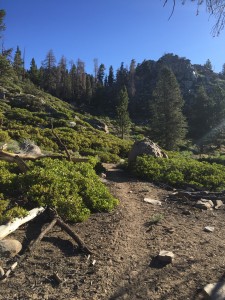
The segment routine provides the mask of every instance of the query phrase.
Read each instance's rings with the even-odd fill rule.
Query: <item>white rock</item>
[[[173,260],[175,255],[174,254],[173,252],[165,250],[161,250],[158,256],[158,259],[163,262],[170,263],[172,263]]]
[[[215,203],[215,209],[219,209],[222,205],[223,207],[223,201],[221,200],[215,200],[214,205]]]
[[[211,226],[207,226],[203,229],[207,232],[213,232],[215,228]]]
[[[5,258],[13,257],[20,252],[22,248],[22,244],[17,240],[10,239],[6,239],[4,240],[0,240],[0,257],[7,257]]]
[[[225,298],[225,283],[223,282],[219,282],[217,283],[213,283],[209,284],[204,287],[204,292],[211,298],[209,299],[216,300],[224,300]]]
[[[144,201],[151,204],[156,205],[162,205],[162,202],[161,201],[149,198],[144,198]]]

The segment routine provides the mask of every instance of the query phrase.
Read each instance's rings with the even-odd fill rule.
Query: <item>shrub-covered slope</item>
[[[0,147],[7,143],[7,151],[19,152],[21,143],[32,142],[41,148],[42,153],[60,153],[64,151],[63,143],[72,156],[89,155],[89,163],[74,163],[70,161],[46,158],[38,161],[26,162],[29,168],[28,172],[22,174],[16,165],[0,161],[0,223],[5,222],[15,217],[26,215],[26,209],[30,209],[36,206],[44,206],[54,207],[63,218],[70,221],[84,221],[93,211],[110,211],[117,205],[118,200],[114,198],[100,180],[95,171],[96,164],[99,160],[105,162],[114,162],[127,155],[131,142],[123,140],[99,130],[90,125],[87,121],[95,119],[88,115],[83,115],[77,112],[71,105],[40,90],[28,80],[20,81],[8,64],[4,72],[0,72]],[[54,127],[54,135],[52,131]]]

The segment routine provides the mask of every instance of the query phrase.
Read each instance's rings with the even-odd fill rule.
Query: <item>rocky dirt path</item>
[[[112,165],[106,165],[107,171],[106,184],[114,195],[120,200],[120,204],[116,210],[110,213],[95,213],[86,222],[74,225],[73,228],[95,253],[89,257],[80,253],[73,241],[58,228],[54,228],[41,242],[39,246],[31,256],[19,266],[6,283],[0,283],[0,299],[18,299],[23,300],[32,299],[103,300],[137,299],[150,300],[186,300],[203,299],[201,291],[205,284],[218,281],[223,277],[225,265],[225,241],[224,210],[218,211],[202,211],[187,203],[167,202],[168,192],[147,182],[139,181]],[[155,259],[160,250],[169,250],[174,252],[175,256],[173,264],[162,265]],[[24,227],[13,235],[23,243],[25,239],[29,228]],[[155,206],[143,201],[147,197],[162,201],[162,206]],[[56,271],[63,281],[60,285],[56,284],[52,275]],[[211,233],[204,232],[204,226],[215,226],[215,232]],[[153,220],[158,220],[158,224],[153,224]],[[32,226],[36,229],[35,221]]]

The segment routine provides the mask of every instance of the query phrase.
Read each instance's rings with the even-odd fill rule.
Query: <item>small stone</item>
[[[161,250],[158,256],[158,259],[163,262],[168,263],[172,263],[173,260],[175,255],[174,254],[173,252],[165,250]]]
[[[8,258],[13,257],[20,252],[22,248],[22,244],[17,240],[10,239],[6,239],[4,240],[0,240],[0,257],[3,257]]]
[[[4,276],[5,273],[2,267],[0,265],[0,279],[3,275]]]
[[[145,202],[155,205],[162,205],[162,202],[161,201],[149,198],[144,198],[144,202]]]
[[[191,215],[191,212],[188,210],[183,210],[182,213],[184,215]]]
[[[205,294],[211,299],[216,300],[224,300],[225,298],[225,283],[223,282],[220,282],[216,283],[212,283],[205,286],[203,290],[204,290]]]
[[[215,209],[218,209],[224,205],[222,200],[215,200],[214,205],[215,205]]]
[[[206,226],[204,229],[204,231],[209,232],[213,232],[214,231],[214,227],[210,226]]]

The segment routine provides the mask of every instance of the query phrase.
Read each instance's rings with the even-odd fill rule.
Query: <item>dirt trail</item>
[[[218,211],[202,211],[187,203],[168,202],[166,197],[169,192],[159,188],[150,183],[139,181],[111,165],[106,165],[107,171],[106,184],[114,195],[120,200],[120,204],[116,210],[110,213],[95,213],[86,222],[74,225],[73,228],[96,254],[89,257],[81,254],[72,240],[56,227],[42,240],[38,248],[17,269],[5,283],[0,283],[0,299],[9,300],[45,299],[90,300],[116,300],[125,299],[134,300],[138,299],[149,300],[186,300],[203,299],[200,293],[205,284],[217,281],[223,277],[225,265],[225,241],[224,210]],[[175,253],[174,264],[162,265],[155,259],[160,250],[169,250]],[[28,234],[30,225],[34,229],[39,225],[34,223],[17,231],[13,236],[24,243]],[[146,196],[151,198],[162,201],[162,206],[154,206],[143,201]],[[52,276],[56,271],[64,281],[58,286]],[[204,227],[210,225],[215,227],[215,232],[211,233],[204,232]],[[157,218],[161,220],[155,225],[150,222]]]

